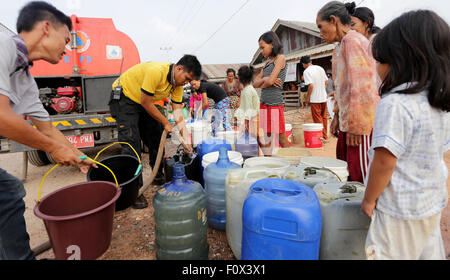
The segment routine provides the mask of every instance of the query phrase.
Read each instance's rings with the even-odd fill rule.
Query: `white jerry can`
[[[241,259],[242,237],[242,212],[244,203],[250,188],[254,183],[260,180],[270,178],[280,178],[280,175],[276,171],[266,168],[257,167],[259,168],[255,168],[233,169],[228,172],[225,183],[226,187],[226,234],[229,245],[238,261]]]
[[[364,197],[365,190],[365,186],[358,182],[329,182],[327,183],[321,183],[315,186],[314,189],[320,201],[322,216],[322,233],[320,245],[320,251],[319,260],[365,260],[365,243],[370,223],[370,219],[361,211],[361,204]]]
[[[341,180],[337,174],[331,170],[326,168],[320,168],[304,166],[299,166],[297,167],[291,167],[287,169],[283,176],[283,179],[299,182],[311,188],[315,186],[320,183],[333,182],[340,182]]]

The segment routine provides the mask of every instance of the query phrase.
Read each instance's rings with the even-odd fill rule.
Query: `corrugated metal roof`
[[[296,60],[300,60],[302,56],[309,56],[314,59],[317,56],[323,53],[328,53],[331,55],[336,46],[335,44],[321,44],[323,45],[319,45],[306,49],[302,50],[286,55],[286,61],[291,62]]]
[[[298,21],[293,21],[279,20],[280,25],[284,25],[300,31],[303,31],[309,33],[318,37],[320,37],[320,31],[315,23]]]
[[[3,24],[1,22],[0,25],[0,32],[3,32],[11,35],[15,35],[15,32],[14,32]]]
[[[214,64],[202,65],[202,72],[206,77],[208,79],[217,79],[226,78],[227,76],[226,72],[228,68],[234,69],[237,73],[240,67],[246,65],[250,65],[247,63],[242,63],[240,64]]]

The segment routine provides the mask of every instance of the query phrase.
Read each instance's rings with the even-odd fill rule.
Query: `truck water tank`
[[[361,183],[355,182],[340,183],[338,182],[329,182],[316,185],[314,189],[320,201],[322,215],[323,227],[320,251],[320,260],[365,260],[365,243],[370,223],[370,219],[361,211],[361,204],[364,197],[365,187]]]
[[[36,61],[30,70],[33,77],[46,76],[61,76],[79,74],[89,76],[114,75],[119,75],[123,59],[122,73],[133,66],[140,63],[140,58],[138,50],[134,42],[129,36],[122,32],[117,30],[111,18],[92,18],[78,17],[72,14],[71,18],[73,29],[71,33],[71,42],[66,47],[66,53],[58,64],[54,65],[44,61]],[[75,74],[74,70],[80,71]]]
[[[312,189],[300,183],[281,179],[265,179],[257,182],[251,187],[243,208],[242,260],[318,260],[321,231],[322,227],[321,212],[318,198]]]

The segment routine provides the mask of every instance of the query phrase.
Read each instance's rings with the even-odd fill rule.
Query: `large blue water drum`
[[[311,188],[297,182],[279,179],[265,179],[254,183],[250,189],[243,208],[242,260],[318,260],[322,223],[320,204],[317,196]]]

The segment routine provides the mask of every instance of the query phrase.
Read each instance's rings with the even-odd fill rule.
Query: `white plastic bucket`
[[[303,124],[303,128],[306,148],[311,148],[313,149],[322,148],[323,144],[322,140],[323,138],[323,124],[319,124],[313,123],[315,124]]]
[[[214,152],[212,153],[206,154],[203,158],[202,162],[202,166],[205,170],[207,166],[218,161],[219,156],[219,152]],[[243,165],[244,161],[242,154],[238,152],[232,151],[228,151],[228,156],[230,161],[237,164],[241,166]]]
[[[281,158],[267,157],[255,157],[253,158],[247,159],[244,163],[244,168],[267,168],[272,170],[276,172],[280,175],[283,175],[286,171],[291,165],[290,162],[287,161]]]
[[[326,168],[331,170],[337,174],[340,178],[342,182],[346,182],[348,179],[349,174],[347,162],[340,160],[332,158],[320,157],[303,157],[300,161],[300,165],[302,165],[320,168]]]

